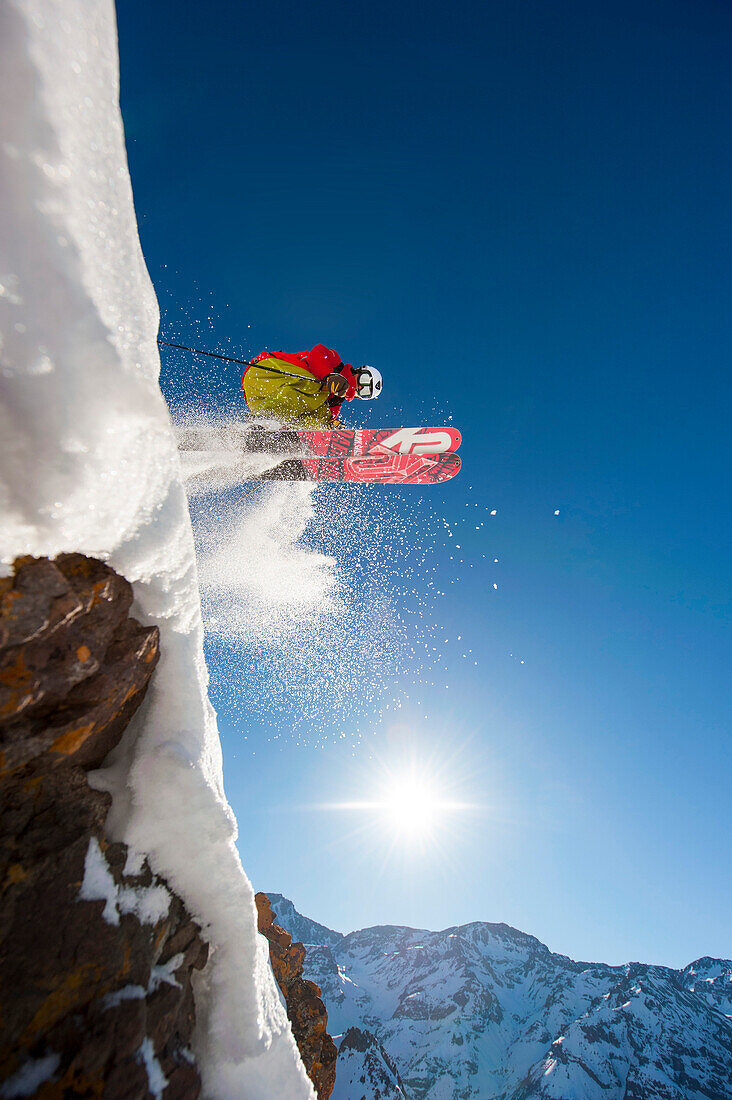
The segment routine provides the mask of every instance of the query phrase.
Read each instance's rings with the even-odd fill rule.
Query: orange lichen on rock
[[[328,1100],[334,1088],[337,1052],[335,1044],[327,1031],[327,1011],[321,997],[321,990],[315,983],[302,977],[307,950],[301,942],[292,943],[292,935],[275,923],[276,915],[272,910],[267,895],[260,892],[255,895],[259,930],[269,942],[270,958],[273,973],[285,1000],[287,1013],[305,1068],[315,1088],[319,1100]]]
[[[94,724],[86,724],[74,729],[69,730],[52,742],[50,746],[50,751],[70,755],[76,752],[86,740],[94,728]]]
[[[145,694],[159,656],[159,632],[130,618],[132,587],[102,561],[66,553],[54,561],[26,557],[16,562],[14,576],[0,580],[0,1032],[0,1078],[7,1095],[25,1095],[24,1068],[52,1054],[58,1063],[51,1076],[32,1092],[41,1100],[79,1097],[118,1100],[149,1100],[150,1084],[139,1052],[144,1042],[155,1055],[166,1082],[164,1100],[196,1100],[202,1083],[190,1048],[195,1016],[191,974],[205,965],[208,948],[182,903],[145,861],[129,863],[126,845],[110,841],[104,831],[111,795],[88,786],[87,771],[99,766],[118,743]],[[144,897],[151,890],[160,908],[154,921],[114,902],[121,897]],[[102,861],[107,894],[88,884],[89,859]]]
[[[68,757],[81,766],[99,766],[141,702],[159,655],[159,634],[156,627],[144,627],[128,616],[132,601],[131,586],[104,563],[78,554],[63,554],[53,561],[23,557],[16,566],[12,590],[3,593],[0,611],[0,720],[3,724],[3,773],[25,768],[35,758],[52,751],[61,763]]]

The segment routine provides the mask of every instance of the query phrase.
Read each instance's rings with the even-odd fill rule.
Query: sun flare
[[[476,813],[483,812],[483,803],[467,797],[475,783],[475,775],[463,766],[453,746],[452,752],[430,750],[426,744],[413,744],[411,752],[404,749],[389,759],[384,755],[372,755],[365,768],[351,773],[349,786],[353,793],[362,793],[360,798],[320,804],[322,809],[348,814],[352,822],[342,834],[343,841],[351,844],[355,842],[383,853],[385,859],[404,859],[410,867],[415,858],[424,857],[440,860],[452,858],[466,837]]]
[[[435,825],[443,805],[437,793],[429,782],[418,778],[394,781],[387,791],[383,803],[383,808],[386,818],[395,832],[408,837],[421,837],[430,832]]]

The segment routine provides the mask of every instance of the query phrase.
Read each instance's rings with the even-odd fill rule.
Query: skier
[[[251,362],[159,339],[160,344],[245,365],[241,386],[251,414],[250,422],[221,425],[215,435],[225,452],[259,453],[267,458],[264,471],[247,473],[247,480],[302,480],[319,482],[402,484],[436,484],[452,479],[460,471],[460,432],[452,427],[346,428],[338,418],[343,402],[357,398],[368,400],[380,396],[383,382],[378,369],[365,365],[356,368],[342,362],[337,352],[320,344],[309,351],[296,353],[262,352]],[[181,451],[217,450],[209,429],[189,428],[178,437]],[[254,421],[257,416],[278,420],[281,425],[272,430]],[[273,470],[270,463],[279,456],[282,460]]]
[[[383,378],[378,370],[366,365],[356,368],[342,362],[336,351],[320,344],[308,351],[296,353],[261,352],[245,370],[242,379],[244,397],[251,412],[257,416],[272,417],[287,425],[310,429],[342,427],[339,416],[342,403],[357,398],[368,400],[380,396]]]
[[[287,426],[309,429],[343,427],[339,414],[343,402],[357,398],[368,400],[380,396],[383,381],[379,371],[367,364],[355,369],[349,364],[344,364],[336,351],[319,344],[309,351],[295,353],[261,352],[245,370],[242,379],[244,396],[250,412],[258,416],[273,417]],[[300,459],[288,459],[260,476],[266,480],[309,480],[308,475]],[[266,449],[266,437],[262,434],[262,450]],[[253,449],[258,449],[253,439]]]

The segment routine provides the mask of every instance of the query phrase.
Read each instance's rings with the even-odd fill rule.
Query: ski
[[[298,430],[297,434],[301,442],[314,454],[318,455],[359,457],[376,453],[390,452],[405,455],[432,455],[457,451],[461,442],[461,434],[457,429],[445,427],[413,427],[392,429],[355,429],[339,428],[327,430]]]
[[[310,455],[360,458],[372,454],[432,455],[456,452],[461,442],[461,434],[457,429],[446,427],[422,427],[387,429],[351,429],[343,428],[315,430],[289,429],[269,429],[255,425],[229,424],[204,429],[184,428],[178,430],[179,447],[184,450],[237,449],[250,452],[308,457]]]
[[[418,484],[434,484],[446,481],[454,477],[460,469],[461,461],[456,453],[447,453],[429,456],[395,454],[389,451],[361,456],[317,456],[286,460],[276,467],[263,473],[251,480],[336,482],[347,483]]]

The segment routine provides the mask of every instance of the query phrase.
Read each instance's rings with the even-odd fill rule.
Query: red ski
[[[453,453],[440,454],[431,456],[422,455],[396,454],[386,451],[358,457],[348,456],[342,457],[333,455],[300,459],[306,478],[313,481],[400,484],[434,484],[449,480],[458,473],[461,463],[459,456]]]
[[[457,429],[446,427],[413,427],[392,429],[354,429],[340,428],[325,430],[296,430],[299,441],[313,454],[318,455],[359,457],[387,452],[405,455],[433,455],[457,451],[461,442],[461,434]]]

